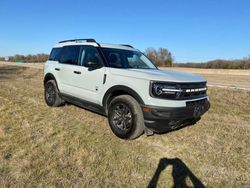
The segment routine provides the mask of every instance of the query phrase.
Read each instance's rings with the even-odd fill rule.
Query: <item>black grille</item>
[[[201,99],[203,100],[191,101],[186,102],[186,106],[189,107],[197,106],[205,104],[207,101],[207,99]]]
[[[184,91],[182,92],[181,93],[180,98],[184,98],[182,99],[189,98],[193,98],[193,97],[195,98],[197,96],[204,95],[206,94],[206,90],[201,91],[187,92],[187,90],[197,89],[202,88],[206,88],[206,82],[202,82],[200,83],[190,83],[186,84],[186,83],[180,85],[180,88]]]

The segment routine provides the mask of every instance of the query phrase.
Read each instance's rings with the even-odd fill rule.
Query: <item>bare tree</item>
[[[168,50],[164,48],[160,48],[157,50],[156,50],[153,48],[149,48],[147,49],[146,49],[145,53],[149,58],[152,61],[158,66],[171,66],[169,67],[173,66],[173,59],[172,55]]]
[[[171,54],[167,49],[163,48],[159,48],[157,52],[158,59],[157,57],[160,66],[168,66],[172,67],[173,59]]]
[[[145,53],[149,59],[153,62],[158,66],[158,61],[157,57],[158,59],[157,51],[153,48],[147,48],[145,52]]]

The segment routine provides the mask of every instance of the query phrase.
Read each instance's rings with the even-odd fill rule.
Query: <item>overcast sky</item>
[[[204,61],[221,58],[228,59],[236,59],[245,57],[250,54],[250,1],[246,0],[161,0],[147,1],[125,0],[121,1],[117,0],[59,0],[0,0],[0,56],[5,56],[17,54],[25,54],[50,53],[51,47],[60,40],[76,38],[94,38],[101,43],[108,43],[131,44],[142,51],[149,47],[164,47],[170,50],[175,57],[175,61],[180,62],[194,61],[195,62]]]

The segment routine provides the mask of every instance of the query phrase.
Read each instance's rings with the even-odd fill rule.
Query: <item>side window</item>
[[[118,49],[113,49],[105,48],[103,49],[104,55],[106,58],[108,62],[110,67],[115,68],[129,68],[128,66],[128,62],[126,57],[126,52]]]
[[[68,64],[77,65],[78,63],[78,56],[80,47],[78,46],[66,46],[64,47],[63,48],[62,55],[60,61],[61,63]]]
[[[83,66],[87,65],[85,64],[89,62],[94,62],[101,65],[102,64],[102,60],[98,51],[95,47],[89,46],[82,46],[80,52],[79,60],[77,61],[79,61],[79,65]]]
[[[126,58],[128,59],[129,65],[131,67],[141,67],[141,68],[145,66],[145,64],[140,58],[137,54],[135,54],[131,57]]]
[[[61,55],[62,49],[63,48],[53,48],[50,54],[49,59],[49,60],[54,61],[59,61]]]
[[[121,68],[123,67],[122,63],[122,59],[119,53],[111,53],[109,54],[109,58],[108,60],[111,67],[116,68]]]

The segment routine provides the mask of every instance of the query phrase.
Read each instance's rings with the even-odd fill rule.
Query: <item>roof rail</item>
[[[95,42],[96,43],[95,39],[72,39],[68,40],[61,41],[58,43],[72,42],[78,42],[82,41],[89,42]]]
[[[121,44],[121,46],[130,47],[131,48],[135,48],[133,46],[126,44]]]

